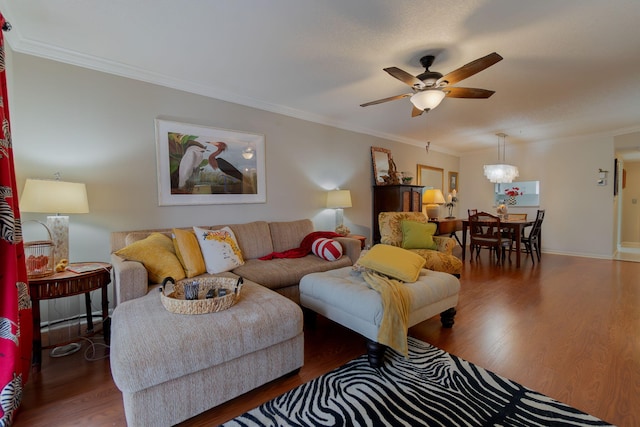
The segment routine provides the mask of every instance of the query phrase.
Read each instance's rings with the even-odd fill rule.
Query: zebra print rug
[[[238,426],[490,426],[594,426],[611,425],[596,418],[477,366],[409,336],[409,360],[388,348],[384,366],[378,370],[369,367],[366,354],[335,370],[298,387],[224,424],[225,427]]]

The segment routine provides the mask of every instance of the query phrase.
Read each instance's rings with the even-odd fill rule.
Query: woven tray
[[[211,277],[196,280],[199,284],[198,299],[189,300],[185,299],[185,284],[192,283],[193,279],[187,279],[179,281],[175,283],[172,278],[166,278],[163,282],[160,291],[160,297],[163,305],[169,311],[178,314],[203,314],[217,312],[228,309],[236,303],[240,297],[240,292],[243,282],[242,278],[234,279],[236,278]],[[207,293],[212,290],[226,289],[227,293],[225,296],[206,298]]]

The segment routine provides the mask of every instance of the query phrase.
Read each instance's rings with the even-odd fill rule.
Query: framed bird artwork
[[[158,192],[159,205],[198,205],[217,204],[266,203],[265,166],[265,135],[155,119],[156,133]]]

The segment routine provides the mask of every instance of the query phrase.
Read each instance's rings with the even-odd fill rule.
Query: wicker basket
[[[42,225],[47,231],[50,240],[43,240],[28,242],[24,242],[25,259],[28,278],[38,278],[50,276],[54,273],[54,246],[49,228],[44,224],[38,221],[34,221]]]
[[[193,282],[191,279],[180,280],[176,284],[172,278],[167,278],[163,281],[160,294],[161,300],[165,308],[169,311],[178,314],[203,314],[217,312],[228,309],[236,303],[240,297],[240,292],[243,282],[242,278],[235,279],[235,278],[212,277],[198,279],[199,287],[197,299],[189,300],[185,299],[185,286]],[[210,298],[206,298],[207,294],[213,290],[214,296],[221,289],[225,289],[227,293],[223,296],[215,296]],[[167,289],[169,284],[173,284],[173,289]]]

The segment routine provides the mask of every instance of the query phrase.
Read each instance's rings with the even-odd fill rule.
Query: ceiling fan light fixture
[[[438,89],[427,89],[416,93],[412,95],[410,99],[413,105],[418,109],[422,111],[429,110],[436,108],[440,103],[445,96],[445,94],[442,90]]]

